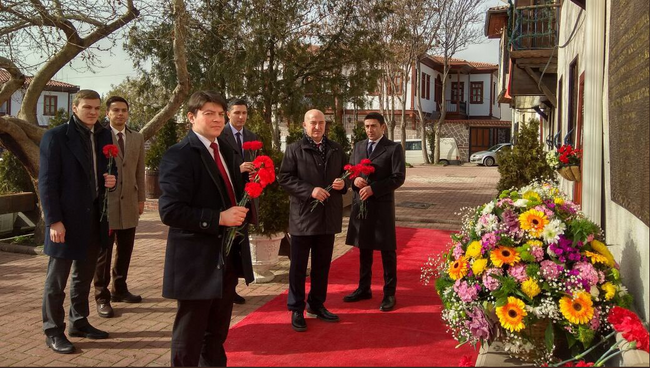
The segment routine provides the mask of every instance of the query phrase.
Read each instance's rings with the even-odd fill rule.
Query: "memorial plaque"
[[[650,158],[649,73],[650,69],[649,56],[649,13],[650,3],[646,0],[624,0],[612,2],[610,27],[608,80],[609,86],[609,134],[612,200],[626,209],[648,225],[650,221]]]

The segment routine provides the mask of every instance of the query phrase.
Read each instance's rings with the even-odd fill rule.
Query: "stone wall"
[[[456,142],[459,151],[459,155],[462,162],[469,162],[469,128],[467,124],[463,123],[447,123],[441,126],[441,138],[454,138]]]

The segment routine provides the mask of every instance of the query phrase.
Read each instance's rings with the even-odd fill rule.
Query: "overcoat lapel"
[[[230,200],[227,195],[225,184],[221,178],[217,167],[212,155],[208,152],[206,148],[193,131],[191,131],[188,135],[190,146],[199,151],[202,162],[212,180],[219,190],[219,194],[221,198],[221,201],[224,205],[230,203]]]
[[[75,157],[79,162],[83,169],[86,175],[89,182],[91,178],[91,173],[90,162],[88,161],[85,149],[82,145],[82,138],[74,125],[73,116],[68,123],[67,138],[67,142],[68,146]]]
[[[369,158],[369,159],[373,160],[380,156],[385,152],[386,152],[386,148],[384,144],[387,138],[383,137],[377,142],[376,141],[376,145],[371,154]],[[367,143],[366,146],[367,148]]]

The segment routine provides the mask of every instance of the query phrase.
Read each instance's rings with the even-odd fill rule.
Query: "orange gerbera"
[[[520,256],[518,252],[514,248],[505,246],[499,246],[492,250],[490,254],[490,259],[495,266],[500,267],[504,264],[512,265],[520,260]]]
[[[593,317],[594,312],[593,305],[590,294],[584,291],[581,291],[573,298],[566,296],[562,298],[559,303],[560,310],[563,316],[572,324],[587,324]]]
[[[520,226],[522,229],[527,230],[530,235],[534,237],[539,237],[541,234],[544,228],[548,223],[548,219],[544,213],[540,211],[534,209],[530,209],[519,216]]]
[[[525,324],[523,323],[523,319],[527,314],[524,302],[517,298],[512,296],[507,298],[507,303],[503,306],[496,308],[496,313],[502,327],[510,331],[518,332],[525,328]]]
[[[454,280],[458,280],[468,274],[469,270],[467,261],[465,257],[462,256],[454,262],[449,265],[448,272],[449,276]]]

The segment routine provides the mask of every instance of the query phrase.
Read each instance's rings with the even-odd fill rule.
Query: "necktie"
[[[240,152],[241,155],[243,160],[246,161],[244,157],[243,147],[242,146],[241,133],[239,132],[236,133],[236,138],[237,144],[239,148]]]
[[[370,157],[370,155],[371,155],[373,151],[373,147],[376,142],[372,142],[372,140],[369,144],[367,152],[367,156]]]
[[[214,142],[209,145],[214,150],[214,159],[215,161],[223,181],[226,187],[229,197],[231,201],[231,205],[234,206],[236,205],[235,197],[232,185],[230,181],[227,173],[223,164],[221,160],[219,151],[219,147],[217,143]]]
[[[123,134],[124,133],[120,132],[116,135],[118,136],[118,145],[123,156],[124,156],[125,150],[124,143]]]

